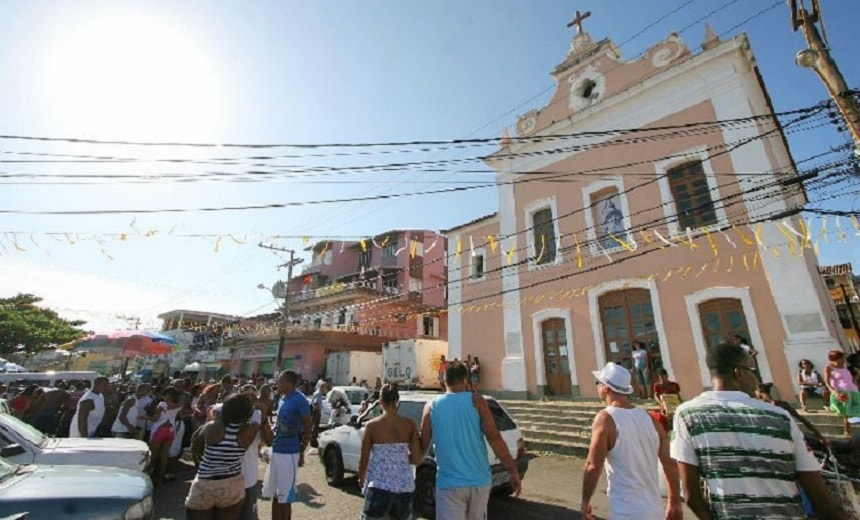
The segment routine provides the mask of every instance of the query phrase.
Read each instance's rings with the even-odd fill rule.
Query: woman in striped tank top
[[[192,442],[192,451],[199,462],[197,475],[192,484],[185,502],[188,519],[204,519],[213,518],[217,511],[221,519],[237,519],[242,510],[245,493],[245,486],[242,474],[242,462],[247,449],[255,439],[260,425],[250,423],[254,407],[247,395],[233,394],[224,400],[219,418],[205,424],[194,435]]]

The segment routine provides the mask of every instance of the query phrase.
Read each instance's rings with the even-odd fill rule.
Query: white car
[[[357,473],[365,422],[383,413],[377,401],[365,413],[345,426],[340,426],[320,433],[318,454],[325,468],[326,480],[329,485],[335,487],[342,485],[345,472]],[[528,457],[526,456],[523,437],[514,420],[494,398],[485,396],[497,427],[511,454],[515,458],[521,478],[528,471]],[[432,447],[425,459],[416,469],[416,513],[427,518],[435,518],[435,489],[436,465]],[[398,412],[416,422],[419,426],[426,403],[436,398],[439,394],[412,392],[401,392]],[[509,495],[513,490],[510,486],[508,473],[487,443],[488,454],[491,466],[493,492]]]
[[[90,439],[86,438],[58,438],[47,436],[35,428],[8,414],[0,414],[0,456],[13,463],[20,464],[106,466],[142,472],[149,460],[150,452],[147,444],[141,441],[129,439],[111,438]]]
[[[365,394],[372,393],[366,388],[358,386],[334,386],[326,395],[321,412],[320,424],[325,425],[329,424],[332,411],[330,400],[334,393],[338,392],[344,396],[349,403],[350,413],[343,413],[338,417],[336,417],[335,422],[341,425],[347,424],[352,416],[356,416],[359,414],[360,406]]]

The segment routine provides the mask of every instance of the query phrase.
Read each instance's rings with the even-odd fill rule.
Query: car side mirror
[[[360,424],[358,420],[358,416],[356,415],[352,415],[348,421],[348,425],[356,428],[360,428]]]
[[[25,453],[26,451],[23,447],[18,444],[11,444],[6,446],[0,450],[0,457],[9,458]]]

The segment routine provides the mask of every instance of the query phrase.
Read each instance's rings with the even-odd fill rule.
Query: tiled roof
[[[853,273],[852,264],[850,263],[843,264],[824,266],[818,266],[819,273],[823,275],[844,275]]]
[[[440,229],[440,233],[444,235],[449,234],[450,232],[476,224],[486,220],[489,220],[497,216],[497,212],[494,213],[480,217],[471,221],[453,227],[449,229],[441,230]]]

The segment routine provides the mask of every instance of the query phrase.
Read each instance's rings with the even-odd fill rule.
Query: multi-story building
[[[824,280],[832,301],[836,308],[842,330],[846,338],[847,346],[852,351],[860,351],[860,310],[860,299],[857,292],[857,278],[853,273],[852,263],[835,265],[819,266],[819,272]]]
[[[446,231],[452,253],[449,258],[449,357],[479,356],[483,365],[481,389],[514,396],[596,396],[591,373],[609,360],[631,366],[631,344],[641,340],[649,351],[651,373],[664,367],[689,396],[712,386],[706,359],[708,349],[734,335],[744,335],[758,351],[759,373],[785,397],[797,392],[792,375],[800,358],[809,358],[822,367],[829,349],[839,348],[837,321],[817,272],[816,261],[807,241],[789,239],[804,228],[795,215],[807,202],[746,35],[723,42],[708,28],[701,51],[689,49],[676,33],[627,62],[610,39],[595,41],[584,31],[574,37],[568,56],[551,72],[558,86],[547,106],[518,117],[516,138],[505,132],[500,140],[501,149],[485,160],[496,171],[499,199],[498,212]]]
[[[205,311],[179,310],[168,311],[157,316],[163,321],[161,333],[176,339],[180,347],[169,356],[153,356],[138,360],[138,370],[152,370],[155,377],[176,371],[193,372],[203,379],[211,379],[230,371],[231,352],[225,341],[238,332],[243,319],[237,316]]]
[[[273,293],[287,290],[289,324],[284,341],[282,369],[295,369],[306,378],[312,378],[325,371],[326,354],[335,351],[354,350],[379,352],[383,344],[394,339],[417,338],[447,339],[447,321],[444,317],[446,289],[445,238],[429,230],[393,230],[355,242],[322,241],[305,248],[310,260],[302,271]],[[266,321],[268,326],[230,340],[233,351],[232,373],[246,375],[261,373],[270,375],[275,371],[271,363],[277,356],[282,315]]]

